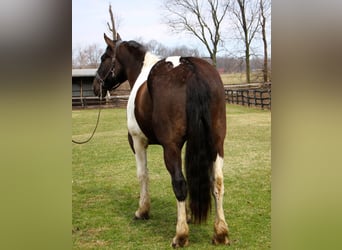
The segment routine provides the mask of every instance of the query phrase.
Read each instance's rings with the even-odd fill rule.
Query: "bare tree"
[[[231,12],[237,22],[236,21],[236,25],[240,34],[240,38],[241,38],[244,44],[245,48],[245,55],[246,73],[246,77],[247,83],[250,83],[250,64],[251,48],[251,44],[257,33],[259,28],[260,20],[258,1],[254,0],[235,0],[234,4],[232,5]]]
[[[85,68],[87,65],[87,56],[83,49],[79,48],[78,47],[77,53],[76,51],[73,59],[73,63],[72,67],[75,68]]]
[[[221,34],[221,25],[224,18],[226,16],[229,5],[227,0],[223,1],[217,0],[165,0],[163,6],[166,11],[167,15],[165,16],[167,25],[175,32],[187,32],[194,36],[202,42],[209,54],[214,66],[216,66],[216,59],[219,46],[222,41]],[[221,2],[225,3],[220,4]]]
[[[162,57],[164,57],[168,56],[169,52],[168,48],[166,47],[161,43],[155,40],[150,40],[149,42],[145,42],[141,41],[142,44],[152,53],[158,55]]]
[[[97,44],[93,44],[93,45],[88,46],[85,50],[86,53],[88,58],[88,67],[97,68],[99,65],[99,60],[101,56],[103,53],[103,49],[100,48]]]
[[[103,54],[103,50],[96,44],[94,44],[88,46],[84,48],[78,48],[77,52],[73,51],[72,66],[74,68],[94,68],[98,67],[99,63],[100,56]]]
[[[264,55],[263,72],[263,76],[264,82],[267,82],[268,80],[268,53],[267,51],[268,47],[266,33],[266,22],[267,20],[270,16],[270,9],[271,5],[270,0],[260,0],[260,23],[262,36],[264,51]]]
[[[165,46],[161,43],[155,40],[151,40],[147,42],[144,42],[142,38],[137,38],[136,41],[140,43],[144,46],[151,52],[161,57],[166,57],[175,55],[180,56],[194,56],[196,57],[200,56],[200,55],[199,51],[195,48],[190,48],[184,45],[173,47],[167,47]]]
[[[190,56],[199,57],[200,55],[197,49],[190,48],[184,45],[176,47],[170,49],[169,55],[171,56],[173,55],[186,56]]]
[[[113,40],[117,40],[117,31],[116,31],[118,27],[119,19],[117,16],[116,19],[117,23],[115,23],[115,21],[112,10],[111,5],[110,3],[109,7],[109,11],[111,22],[111,23],[110,25],[107,21],[107,25],[109,30],[112,34],[112,38]]]

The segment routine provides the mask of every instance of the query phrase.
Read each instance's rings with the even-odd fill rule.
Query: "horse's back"
[[[195,57],[168,57],[157,62],[152,69],[149,75],[148,80],[148,86],[149,90],[152,95],[152,100],[154,98],[153,94],[159,95],[161,91],[172,91],[168,93],[171,94],[175,90],[179,91],[185,88],[186,84],[189,82],[189,78],[195,76],[198,81],[203,81],[208,84],[209,90],[214,99],[219,98],[220,100],[224,99],[224,93],[223,84],[219,74],[217,71],[210,63],[203,59]]]
[[[155,133],[159,137],[161,144],[164,140],[169,141],[174,140],[178,144],[183,144],[186,137],[187,116],[186,112],[187,98],[191,94],[195,93],[200,90],[201,86],[205,87],[204,92],[208,92],[209,103],[214,129],[219,125],[221,131],[225,130],[225,99],[223,85],[220,76],[215,68],[209,63],[203,59],[192,57],[170,57],[161,60],[155,64],[150,73],[147,81],[148,89],[150,93],[152,102],[152,120]],[[224,137],[223,132],[219,137]]]

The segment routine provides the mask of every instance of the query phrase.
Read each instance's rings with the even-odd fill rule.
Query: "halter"
[[[95,77],[100,83],[100,87],[101,97],[102,99],[102,88],[106,87],[105,86],[105,81],[111,72],[112,74],[113,79],[115,77],[114,72],[114,63],[115,59],[113,56],[112,59],[111,66],[109,70],[102,79],[98,73],[97,71]]]
[[[105,77],[101,78],[97,71],[95,77],[100,83],[100,90],[101,94],[100,98],[102,99],[102,88],[105,88],[105,81],[109,75],[111,73],[112,73],[112,77],[114,80],[114,84],[112,89],[110,90],[114,90],[120,86],[120,84],[117,84],[115,76],[114,69],[115,56],[110,58],[112,59],[111,64],[109,71],[105,74]],[[116,48],[120,45],[122,41],[121,40],[116,42],[115,53],[116,56]],[[115,85],[116,84],[118,85]]]

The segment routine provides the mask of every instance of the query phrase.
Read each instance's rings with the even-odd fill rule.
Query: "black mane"
[[[127,41],[128,46],[133,48],[136,49],[140,50],[141,52],[145,52],[147,51],[146,47],[139,43],[133,40],[129,40],[131,41]]]

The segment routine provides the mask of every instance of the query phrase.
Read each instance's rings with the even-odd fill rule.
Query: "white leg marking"
[[[188,241],[189,229],[187,222],[186,207],[186,205],[185,201],[177,201],[177,218],[176,235],[173,239],[172,243],[172,247],[181,247],[186,246],[188,245]]]
[[[223,158],[218,155],[214,163],[214,184],[213,182],[214,188],[214,195],[216,207],[216,217],[220,219],[224,219],[223,206],[223,196],[224,192],[223,173],[222,171],[223,167]]]
[[[150,198],[148,188],[149,181],[147,163],[146,150],[147,146],[147,142],[144,138],[140,138],[135,136],[133,138],[133,142],[135,151],[135,155],[137,168],[137,176],[140,183],[140,194],[139,207],[137,211],[135,213],[136,218],[143,218],[147,219],[149,215],[150,205]]]
[[[180,65],[180,56],[170,56],[172,57],[168,57],[164,60],[167,62],[171,62],[172,63],[174,68]]]
[[[228,235],[228,226],[225,219],[223,207],[224,182],[223,179],[223,158],[218,155],[214,163],[214,172],[213,189],[213,193],[215,200],[215,204],[216,212],[214,228],[214,234],[213,243],[216,244],[229,244]]]

